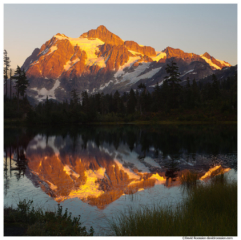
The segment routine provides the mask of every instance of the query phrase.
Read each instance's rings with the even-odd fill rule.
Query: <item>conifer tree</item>
[[[29,82],[26,76],[25,70],[23,69],[22,68],[22,73],[19,83],[17,83],[19,86],[19,91],[21,96],[24,97],[26,92],[26,90],[29,84]]]
[[[160,111],[160,88],[157,82],[156,85],[152,94],[153,101],[152,104],[152,111],[157,112],[159,109]]]
[[[8,56],[7,57],[7,52],[8,51],[4,50],[4,59],[3,57],[4,63],[4,79],[5,83],[6,95],[7,97],[7,85],[8,73],[10,65],[10,60]]]
[[[90,109],[88,108],[90,107],[88,94],[85,90],[81,95],[82,95],[82,107],[84,112],[87,113],[88,113]]]
[[[120,95],[117,89],[113,96],[113,110],[115,113],[120,112],[120,104],[121,106],[120,101]]]
[[[18,65],[17,68],[15,72],[15,76],[12,77],[12,79],[16,79],[15,85],[16,91],[17,89],[18,106],[18,112],[19,110],[19,96],[20,94],[23,98],[25,95],[25,94],[27,87],[29,83],[24,69],[22,71],[21,69]]]
[[[132,88],[131,88],[128,101],[127,102],[127,113],[129,114],[133,114],[135,111],[136,104],[137,102],[135,94]]]
[[[141,83],[138,85],[138,89],[143,89],[143,90],[140,95],[139,98],[139,103],[141,115],[142,115],[143,107],[144,109],[145,100],[146,88],[145,84]]]
[[[193,79],[192,88],[191,86],[192,90],[192,101],[193,107],[194,107],[198,106],[200,99],[200,94],[195,78]]]
[[[181,85],[179,84],[181,80],[179,79],[180,74],[178,71],[178,67],[176,66],[177,64],[173,61],[172,60],[170,66],[168,63],[165,69],[166,71],[169,75],[164,78],[167,82],[170,87],[170,107],[173,108],[178,108],[179,104],[180,93],[181,89]]]
[[[214,96],[211,96],[215,99],[218,98],[220,94],[220,90],[219,83],[215,74],[213,74],[212,77],[212,95]]]
[[[10,69],[10,100],[12,97],[12,69]]]
[[[192,102],[192,94],[191,87],[189,79],[189,77],[187,77],[187,80],[184,92],[183,91],[184,97],[184,106],[189,109],[190,108],[191,108],[193,103]]]
[[[71,101],[72,101],[74,106],[75,106],[79,103],[80,99],[78,93],[76,89],[73,89],[70,93],[71,97]]]

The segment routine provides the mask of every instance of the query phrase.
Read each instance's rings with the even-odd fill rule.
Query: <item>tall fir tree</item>
[[[4,74],[5,88],[6,94],[5,94],[7,98],[7,89],[8,89],[7,87],[8,73],[10,65],[10,60],[7,54],[7,52],[8,51],[4,50],[4,59],[3,57],[4,63]]]
[[[71,97],[71,101],[75,107],[77,104],[79,104],[80,100],[79,94],[78,93],[76,89],[73,89],[70,93]]]
[[[137,100],[134,92],[132,88],[131,89],[129,94],[129,98],[127,102],[127,113],[129,114],[133,114],[135,112],[135,108],[137,103]]]
[[[212,94],[214,99],[217,99],[219,97],[220,93],[220,88],[219,83],[215,74],[213,74],[212,77]]]
[[[170,107],[173,108],[177,108],[179,107],[181,88],[181,84],[180,86],[181,79],[179,78],[180,74],[178,71],[178,69],[177,64],[173,61],[172,60],[170,66],[168,63],[165,69],[166,71],[169,75],[164,78],[167,82],[170,87],[170,97],[169,95]]]
[[[20,94],[23,98],[25,96],[26,90],[29,83],[28,78],[27,80],[26,74],[24,69],[22,70],[18,65],[16,70],[15,73],[15,75],[11,78],[16,80],[15,84],[16,92],[17,90],[18,106],[18,112],[19,110],[19,96]]]
[[[10,69],[10,100],[12,97],[12,69]]]

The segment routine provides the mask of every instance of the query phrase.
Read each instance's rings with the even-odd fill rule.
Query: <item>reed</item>
[[[136,211],[130,209],[126,212],[121,214],[109,223],[113,235],[120,236],[237,236],[237,182],[228,182],[223,174],[222,174],[212,179],[208,184],[199,184],[187,191],[187,197],[182,204],[170,206],[165,208],[161,206],[143,207]],[[195,179],[195,176],[190,176],[186,179]]]

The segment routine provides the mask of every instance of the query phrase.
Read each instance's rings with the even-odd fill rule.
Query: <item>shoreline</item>
[[[138,121],[126,122],[122,121],[112,122],[100,122],[80,123],[67,123],[65,124],[61,123],[57,125],[55,124],[57,126],[65,126],[69,125],[73,126],[90,125],[96,126],[101,125],[196,125],[217,124],[237,124],[237,121],[218,121],[214,120],[206,121],[170,121],[166,120],[164,121]],[[21,127],[27,126],[31,127],[32,126],[36,127],[53,126],[53,124],[47,124],[49,123],[43,124],[38,124],[36,125],[27,123],[25,120],[19,119],[4,119],[4,128],[9,126],[10,127],[14,127],[12,126],[18,127],[23,126]]]

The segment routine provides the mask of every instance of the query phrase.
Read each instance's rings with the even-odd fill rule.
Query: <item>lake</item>
[[[88,228],[93,225],[96,235],[109,235],[108,221],[130,208],[135,209],[144,206],[151,206],[158,204],[169,206],[182,201],[185,196],[181,182],[181,178],[190,171],[198,174],[200,182],[205,182],[213,176],[224,173],[231,179],[237,179],[237,124],[195,125],[167,125],[135,125],[95,126],[91,125],[74,127],[22,128],[10,127],[4,129],[4,205],[16,207],[19,200],[27,199],[34,201],[34,206],[50,211],[57,208],[58,203],[71,212],[73,216],[81,215],[81,222]]]

